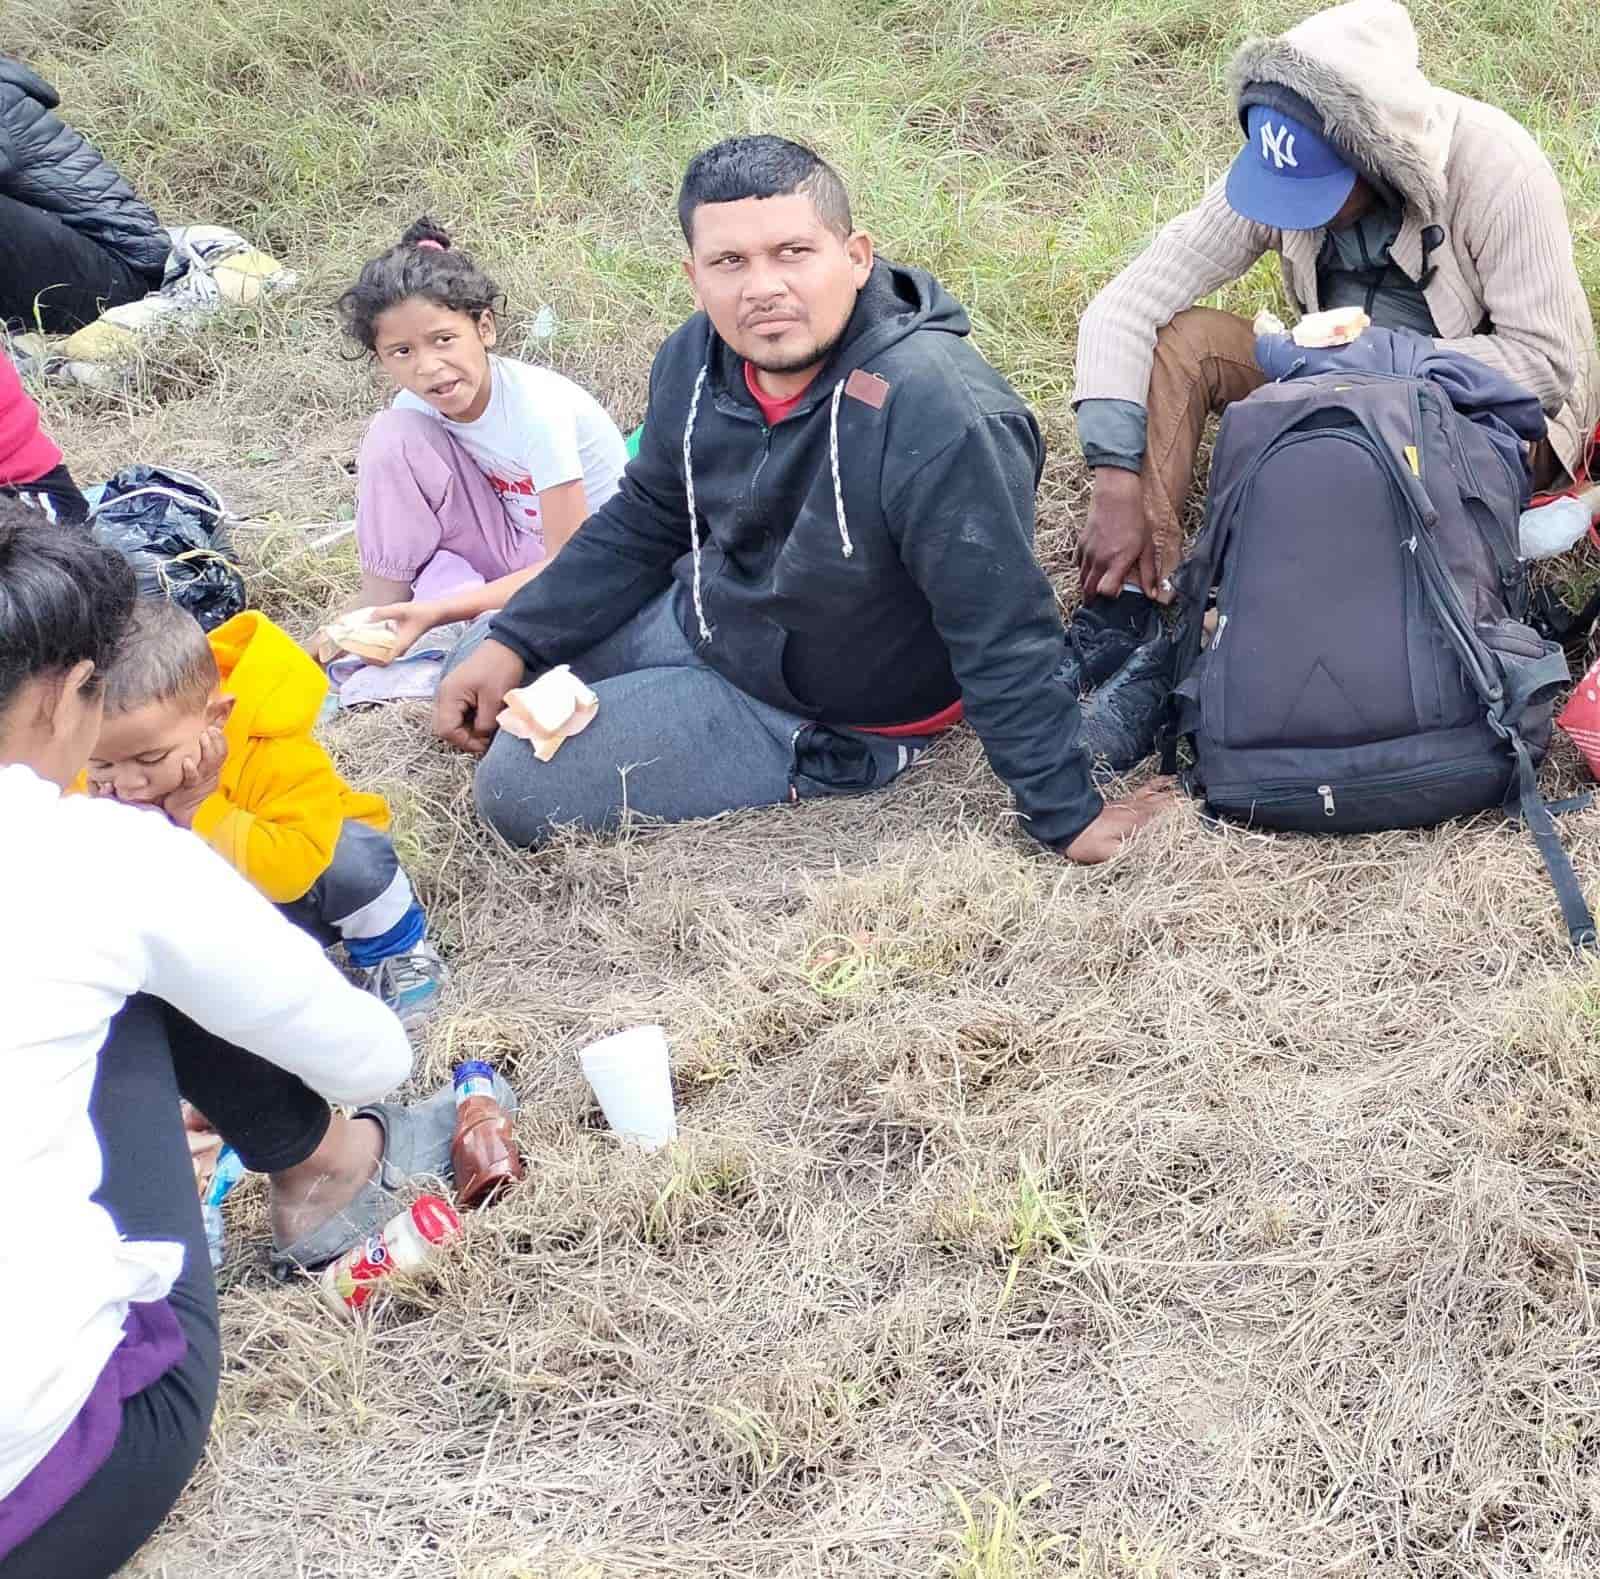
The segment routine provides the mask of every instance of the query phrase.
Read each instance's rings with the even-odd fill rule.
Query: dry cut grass
[[[890,794],[510,855],[472,827],[466,775],[410,717],[369,715],[335,732],[340,753],[395,800],[458,978],[419,1064],[424,1085],[466,1051],[496,1059],[526,1095],[527,1186],[472,1224],[464,1253],[433,1282],[405,1290],[365,1331],[342,1331],[307,1292],[277,1290],[260,1272],[258,1204],[234,1213],[247,1250],[224,1299],[229,1370],[207,1464],[168,1530],[130,1574],[259,1576],[882,1575],[1573,1575],[1593,1572],[1600,1477],[1595,1412],[1599,982],[1568,964],[1532,850],[1495,817],[1430,833],[1323,843],[1218,830],[1182,812],[1106,870],[1073,872],[1020,846],[972,741],[956,740]],[[684,1140],[654,1157],[620,1147],[602,1126],[575,1065],[587,1037],[647,1019],[669,1027]],[[1600,827],[1588,816],[1571,825],[1580,868],[1594,871]]]

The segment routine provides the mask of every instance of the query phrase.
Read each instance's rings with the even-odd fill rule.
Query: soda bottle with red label
[[[324,1298],[335,1311],[348,1317],[361,1310],[376,1293],[376,1282],[394,1272],[414,1272],[427,1264],[441,1244],[458,1236],[462,1230],[461,1220],[451,1203],[436,1195],[424,1195],[325,1269],[318,1279]]]

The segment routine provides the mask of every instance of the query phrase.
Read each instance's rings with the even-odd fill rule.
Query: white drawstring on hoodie
[[[692,393],[683,438],[683,459],[692,553],[692,597],[698,632],[703,642],[710,642],[713,634],[704,616],[702,586],[702,547],[698,524],[692,457],[692,437],[709,368],[707,363],[698,372]],[[849,559],[854,553],[845,510],[839,455],[838,420],[845,382],[842,378],[834,387],[830,401],[829,432],[829,458],[836,510],[836,518],[844,557]]]
[[[710,642],[712,634],[706,622],[703,609],[701,563],[702,552],[697,520],[697,511],[692,461],[692,436],[708,368],[703,364],[694,383],[683,439],[683,453],[687,507],[690,527],[693,565],[692,580],[693,605],[701,641]]]

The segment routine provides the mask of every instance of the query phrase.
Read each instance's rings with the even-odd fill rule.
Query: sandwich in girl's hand
[[[561,665],[546,672],[530,685],[507,692],[497,722],[502,729],[529,742],[540,761],[549,761],[565,740],[585,729],[598,713],[598,695],[574,674],[569,666]]]
[[[325,665],[343,652],[350,653],[372,662],[387,663],[394,659],[398,642],[397,623],[392,619],[375,619],[373,608],[364,608],[351,611],[330,621],[318,634],[314,655]]]

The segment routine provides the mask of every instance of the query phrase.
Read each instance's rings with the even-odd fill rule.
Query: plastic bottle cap
[[[494,1071],[488,1063],[480,1060],[462,1062],[454,1068],[453,1081],[456,1103],[458,1107],[471,1096],[494,1096]]]
[[[461,1233],[462,1225],[459,1214],[449,1202],[437,1195],[423,1195],[415,1201],[410,1210],[412,1221],[419,1235],[429,1244],[436,1245]]]

